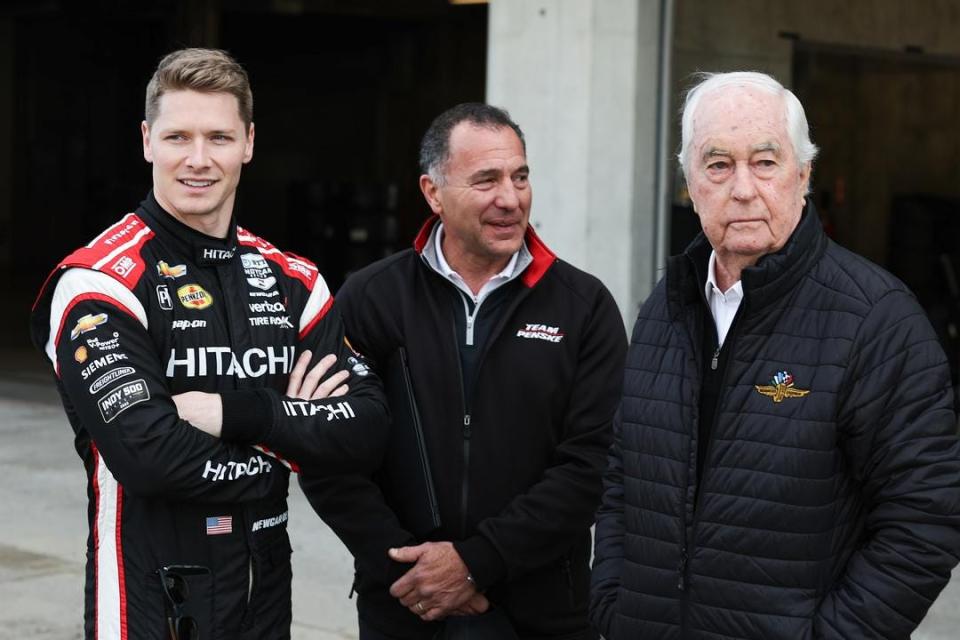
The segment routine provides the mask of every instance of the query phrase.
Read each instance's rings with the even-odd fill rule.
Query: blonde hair
[[[248,129],[253,120],[253,99],[247,74],[240,64],[226,52],[221,50],[200,48],[186,48],[169,53],[161,60],[146,89],[145,112],[145,119],[151,127],[158,115],[160,98],[167,92],[185,90],[191,90],[206,93],[221,92],[231,94],[237,98],[240,117]]]

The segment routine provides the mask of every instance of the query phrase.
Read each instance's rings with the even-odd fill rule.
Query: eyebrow
[[[751,153],[766,152],[772,152],[776,154],[780,153],[781,149],[780,145],[774,142],[770,141],[755,145],[751,147]]]
[[[712,157],[729,157],[731,154],[731,152],[725,149],[717,147],[710,147],[703,153],[702,159],[705,161]]]
[[[470,175],[469,179],[471,182],[486,179],[499,177],[503,173],[501,169],[490,168],[488,169],[482,169],[477,171]],[[529,173],[530,171],[528,165],[523,165],[511,172],[511,176],[518,173]]]

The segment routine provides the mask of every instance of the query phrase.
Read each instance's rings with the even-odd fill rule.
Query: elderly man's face
[[[810,172],[809,164],[799,167],[787,129],[783,102],[781,97],[754,88],[729,87],[704,95],[694,115],[692,146],[687,179],[690,195],[705,234],[721,261],[735,260],[752,264],[763,255],[775,252],[782,248],[799,222]]]

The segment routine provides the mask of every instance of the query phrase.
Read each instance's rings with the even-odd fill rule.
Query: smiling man
[[[85,598],[85,637],[89,640],[231,638],[289,638],[291,620],[291,574],[286,502],[289,470],[303,463],[320,473],[375,469],[385,444],[388,422],[379,381],[344,343],[342,327],[323,279],[310,261],[283,252],[236,224],[233,207],[242,168],[253,156],[252,96],[245,70],[223,51],[187,48],[164,57],[147,88],[142,137],[144,158],[153,165],[153,188],[141,206],[62,261],[43,288],[31,316],[33,341],[49,358],[87,475],[89,528]],[[307,373],[310,354],[328,354]],[[352,379],[344,370],[323,378],[328,369],[352,369]]]
[[[418,453],[392,446],[375,478],[355,475],[326,480],[305,474],[300,481],[313,506],[355,555],[361,640],[454,638],[595,638],[586,617],[591,522],[599,499],[601,473],[626,350],[625,331],[613,298],[597,279],[556,258],[529,226],[532,191],[523,133],[502,109],[473,103],[456,106],[436,118],[422,140],[420,188],[432,213],[411,248],[354,273],[337,296],[350,340],[384,372],[395,420],[409,411],[395,403],[390,381],[409,382],[407,396],[415,403],[435,487],[437,521],[424,523],[407,506],[411,500],[427,503],[429,490],[416,481],[421,470]]]
[[[662,640],[908,638],[948,580],[960,552],[960,457],[948,364],[929,322],[909,291],[894,276],[829,241],[807,196],[815,150],[800,101],[773,78],[756,72],[707,75],[687,96],[682,119],[681,164],[703,232],[682,255],[670,258],[666,273],[640,311],[632,339],[596,533],[591,606],[592,620],[607,639],[657,638]]]

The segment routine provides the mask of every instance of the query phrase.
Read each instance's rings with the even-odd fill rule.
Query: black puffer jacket
[[[624,388],[598,521],[591,607],[592,620],[607,638],[707,639],[908,638],[948,579],[960,548],[960,458],[949,371],[941,348],[921,308],[904,285],[879,268],[826,239],[815,212],[808,210],[785,248],[743,272],[744,304],[727,340],[729,351],[699,491],[696,473],[698,411],[704,323],[703,277],[710,248],[702,234],[683,255],[671,259],[666,276],[640,310],[629,353]]]

